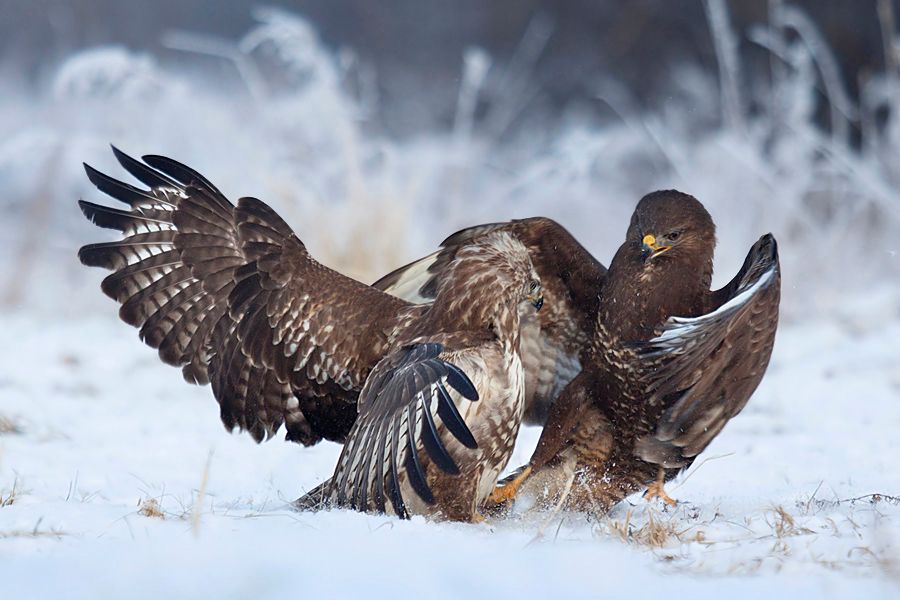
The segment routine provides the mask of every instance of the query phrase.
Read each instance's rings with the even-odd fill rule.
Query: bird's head
[[[711,217],[701,203],[692,196],[672,190],[649,193],[638,203],[631,220],[626,243],[632,245],[633,250],[640,255],[644,268],[661,268],[666,265],[699,263],[698,268],[712,259],[715,243],[715,227]]]
[[[450,265],[450,275],[443,278],[436,295],[433,307],[437,313],[445,313],[458,320],[463,319],[472,324],[479,322],[493,323],[502,315],[514,315],[523,316],[533,313],[543,305],[543,291],[541,281],[533,265],[528,249],[514,236],[505,232],[492,232],[479,237],[476,241],[459,249]]]
[[[690,315],[702,307],[702,299],[709,291],[715,242],[715,227],[709,214],[698,200],[689,195],[670,190],[651,193],[641,199],[634,211],[626,237],[612,261],[601,291],[599,318],[608,332],[623,339],[635,340],[646,339],[671,315]]]
[[[504,232],[487,234],[479,242],[484,256],[493,256],[493,265],[483,271],[492,274],[500,284],[500,289],[509,289],[519,304],[519,313],[523,315],[531,311],[540,310],[543,304],[543,291],[541,281],[533,265],[529,251],[516,237]],[[489,293],[497,294],[497,287]]]

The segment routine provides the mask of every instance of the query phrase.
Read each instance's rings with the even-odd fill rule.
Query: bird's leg
[[[665,476],[665,469],[660,467],[657,478],[652,484],[651,482],[644,494],[644,498],[649,502],[656,498],[658,498],[666,504],[670,506],[675,506],[678,502],[669,496],[664,490]]]
[[[519,474],[510,481],[504,485],[496,487],[486,501],[487,506],[497,506],[502,505],[515,498],[521,485],[525,481],[532,471],[532,467],[528,465]]]

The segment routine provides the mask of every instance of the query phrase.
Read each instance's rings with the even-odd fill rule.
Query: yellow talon
[[[654,499],[658,498],[668,505],[673,507],[677,505],[677,501],[669,496],[665,491],[664,487],[665,471],[661,468],[657,479],[649,485],[643,496],[649,502]]]
[[[525,481],[532,471],[532,466],[526,466],[519,475],[512,479],[509,483],[495,488],[486,501],[487,505],[501,505],[515,498],[521,485]]]

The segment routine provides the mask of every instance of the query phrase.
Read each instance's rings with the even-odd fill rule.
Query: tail
[[[329,508],[330,504],[328,497],[332,482],[331,478],[325,481],[296,500],[291,503],[291,507],[295,510],[300,511],[317,511]]]

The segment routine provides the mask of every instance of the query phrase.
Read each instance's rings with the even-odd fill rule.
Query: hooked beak
[[[651,234],[644,235],[642,242],[642,259],[645,263],[649,260],[654,258],[662,254],[671,249],[671,246],[664,246],[657,244],[655,236]]]
[[[537,292],[536,294],[530,294],[525,298],[535,307],[536,311],[539,311],[543,305],[544,300],[541,292]]]

